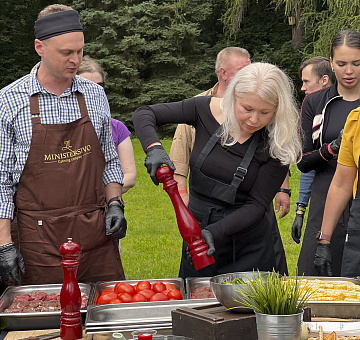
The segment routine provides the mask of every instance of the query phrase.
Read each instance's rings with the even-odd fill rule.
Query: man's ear
[[[329,80],[330,80],[328,75],[323,75],[322,79],[321,77],[322,87],[325,87],[329,85]]]
[[[221,67],[219,71],[219,76],[221,79],[226,80],[226,71],[224,67]]]
[[[37,54],[41,57],[43,56],[43,53],[44,43],[38,39],[35,39],[34,44],[35,50]]]

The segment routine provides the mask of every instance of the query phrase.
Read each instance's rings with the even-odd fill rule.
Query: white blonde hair
[[[284,72],[274,65],[266,63],[253,63],[239,70],[230,83],[227,88],[221,102],[221,107],[223,114],[223,124],[224,128],[221,137],[222,145],[234,145],[240,136],[240,128],[235,116],[235,112],[234,108],[235,98],[247,93],[256,93],[265,101],[276,107],[274,116],[266,127],[269,137],[269,151],[272,158],[279,159],[283,165],[289,165],[297,162],[301,157],[301,146],[298,134],[298,124],[299,116],[298,111],[293,93],[294,88],[291,80]]]

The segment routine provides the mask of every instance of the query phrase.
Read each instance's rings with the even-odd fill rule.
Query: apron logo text
[[[44,156],[44,163],[56,163],[54,162],[61,163],[68,162],[68,163],[82,159],[82,157],[87,155],[91,153],[91,145],[87,145],[79,148],[77,150],[73,150],[71,145],[70,144],[70,140],[66,141],[64,141],[64,147],[62,147],[63,152],[45,155]]]

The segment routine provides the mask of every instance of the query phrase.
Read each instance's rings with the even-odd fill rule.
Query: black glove
[[[127,226],[127,222],[124,216],[124,209],[118,204],[114,203],[109,206],[109,207],[107,212],[105,216],[105,224],[106,236],[110,236],[115,239],[120,239],[125,237],[126,235]]]
[[[297,204],[296,209],[296,211],[302,210],[302,214],[297,212],[292,226],[292,237],[294,241],[298,244],[300,243],[301,233],[305,211],[306,211],[306,207],[305,206],[301,204]]]
[[[209,256],[213,255],[215,251],[214,241],[213,236],[210,231],[206,230],[207,229],[202,229],[201,231],[201,235],[203,239],[204,239],[206,244],[207,244],[209,249],[208,248],[207,255]]]
[[[318,275],[323,276],[332,276],[331,263],[332,265],[332,259],[330,247],[330,244],[326,244],[318,243],[317,245],[314,262],[315,268]]]
[[[22,256],[18,250],[13,243],[8,243],[0,247],[0,273],[2,276],[10,281],[21,282],[21,278],[20,273],[25,274],[25,266],[24,261]]]
[[[333,153],[334,154],[338,154],[340,147],[342,139],[343,131],[343,129],[342,129],[339,134],[337,138],[330,143],[330,148]]]
[[[151,178],[155,185],[159,185],[159,183],[156,177],[156,172],[163,164],[168,165],[174,172],[175,168],[173,162],[172,162],[162,146],[163,145],[155,145],[150,147],[147,151],[147,155],[145,159],[145,163],[144,163],[148,173],[149,173]]]

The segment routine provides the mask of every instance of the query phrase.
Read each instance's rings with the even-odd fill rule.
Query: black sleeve
[[[312,139],[313,127],[313,122],[315,115],[315,109],[311,103],[308,96],[306,96],[303,102],[300,115],[301,127],[301,133],[302,141],[303,149],[302,147],[303,155],[301,161],[297,165],[300,171],[306,173],[317,168],[319,166],[324,165],[327,161],[320,155],[321,149],[316,148],[314,144]],[[327,149],[327,144],[325,143],[322,149],[323,150],[322,155],[324,156],[328,156]]]
[[[178,102],[158,104],[140,107],[134,112],[132,116],[135,132],[141,143],[144,150],[146,150],[147,146],[155,142],[159,142],[160,140],[156,133],[156,126],[160,126],[171,123],[176,124],[183,123],[195,126],[199,118],[198,115],[204,105],[210,106],[209,105],[211,97],[195,97]]]
[[[215,240],[220,240],[228,236],[232,235],[252,226],[262,218],[267,209],[268,209],[285,178],[289,168],[288,166],[282,166],[279,161],[272,158],[261,166],[257,175],[256,180],[245,201],[244,205],[232,213],[215,223],[211,224],[206,227],[213,235]]]

